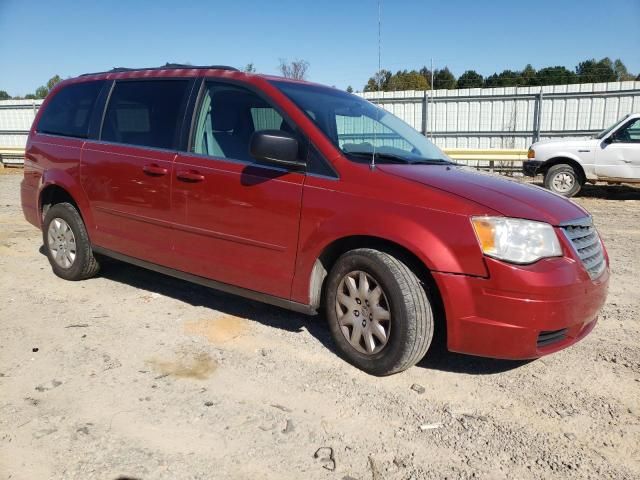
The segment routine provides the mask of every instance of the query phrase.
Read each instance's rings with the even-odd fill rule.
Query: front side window
[[[117,81],[111,94],[102,127],[101,140],[155,148],[174,149],[178,144],[183,114],[188,94],[189,80],[149,80],[139,81]]]
[[[214,157],[248,161],[254,161],[250,154],[250,141],[253,133],[262,130],[282,130],[293,134],[293,130],[282,117],[277,110],[256,94],[249,90],[235,85],[207,81],[196,120],[191,150],[196,153]]]
[[[283,81],[272,81],[275,85],[309,116],[325,135],[350,159],[360,162],[369,162],[375,153],[377,161],[397,163],[450,163],[448,157],[437,147],[403,121],[386,111],[357,96],[326,87]]]
[[[74,84],[64,87],[55,95],[47,105],[38,123],[36,130],[41,133],[52,134],[87,139],[90,119],[96,100],[103,85],[104,81],[92,81]]]
[[[620,143],[640,143],[640,119],[638,119],[628,123],[627,125],[623,127],[614,134],[614,141]]]

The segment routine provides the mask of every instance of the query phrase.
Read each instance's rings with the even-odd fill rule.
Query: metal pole
[[[534,117],[533,122],[534,120],[533,131],[533,143],[539,141],[540,137],[541,126],[542,108],[543,95],[542,88],[536,97],[534,108]]]
[[[427,110],[428,106],[428,101],[427,92],[425,91],[423,95],[422,104],[422,126],[421,130],[423,135],[427,138],[427,124],[428,114]]]
[[[434,79],[433,58],[430,59],[431,82],[431,86],[430,99],[431,99],[430,112],[428,113],[432,114],[433,112],[433,101]],[[430,128],[429,128],[431,136],[431,140],[433,141],[433,119],[429,117],[430,123]]]

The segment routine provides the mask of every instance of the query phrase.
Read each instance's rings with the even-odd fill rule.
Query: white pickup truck
[[[612,183],[640,183],[640,114],[632,114],[624,117],[613,125],[590,139],[541,141],[532,144],[528,152],[528,160],[523,163],[523,173],[529,176],[544,175],[544,184],[547,189],[564,196],[570,197],[578,193],[585,182],[595,183],[597,180]]]

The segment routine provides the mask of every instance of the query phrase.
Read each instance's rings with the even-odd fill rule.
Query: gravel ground
[[[117,262],[108,263],[100,277],[75,284],[54,277],[42,253],[40,233],[24,221],[19,207],[19,174],[0,175],[0,479],[201,479],[210,478],[293,479],[594,478],[640,478],[640,191],[630,187],[589,187],[577,201],[591,211],[609,249],[613,271],[609,300],[593,333],[572,348],[533,362],[506,362],[433,351],[419,365],[391,378],[370,377],[337,358],[322,318],[307,317],[196,286]]]

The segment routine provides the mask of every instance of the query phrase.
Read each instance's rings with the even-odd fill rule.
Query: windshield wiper
[[[413,165],[425,165],[446,164],[450,164],[452,163],[444,159],[422,159],[413,161],[403,156],[391,153],[378,152],[372,153],[374,152],[356,151],[348,151],[344,153],[348,154],[371,159],[375,155],[376,161],[381,160],[386,160],[395,163],[399,163]]]
[[[397,163],[412,163],[407,159],[399,155],[388,153],[375,152],[355,151],[348,151],[344,153],[371,159],[374,155],[376,160],[386,160]]]
[[[420,160],[412,162],[408,162],[414,165],[428,165],[445,164],[449,165],[454,164],[454,163],[444,159],[423,159],[425,160]]]

